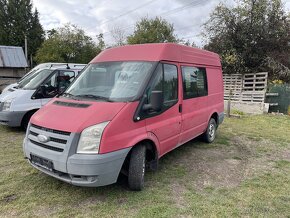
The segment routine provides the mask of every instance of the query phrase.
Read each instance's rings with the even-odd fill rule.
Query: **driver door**
[[[75,72],[73,71],[57,70],[50,78],[44,82],[42,86],[43,88],[44,98],[42,98],[42,105],[44,105],[50,101],[50,99],[54,97],[61,92],[63,92],[68,87],[75,77]]]

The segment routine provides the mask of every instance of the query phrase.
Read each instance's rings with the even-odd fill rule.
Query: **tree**
[[[17,46],[22,46],[24,49],[25,39],[25,35],[27,36],[28,46],[28,56],[34,55],[44,40],[44,31],[39,21],[39,15],[37,10],[32,11],[32,5],[31,0],[0,0],[0,45]]]
[[[136,23],[135,29],[133,34],[128,36],[127,39],[128,44],[133,44],[152,43],[173,42],[179,42],[175,34],[174,36],[174,29],[173,25],[169,23],[165,20],[161,18],[157,17],[154,19],[142,18],[140,21]]]
[[[238,6],[231,8],[223,4],[218,5],[212,13],[210,18],[204,26],[205,29],[204,34],[208,39],[208,43],[205,48],[220,54],[225,73],[239,73],[254,72],[267,70],[271,79],[280,77],[269,64],[269,59],[289,68],[290,64],[289,58],[290,52],[290,22],[283,8],[282,0],[240,0]],[[287,80],[286,77],[281,79]]]
[[[110,32],[112,37],[115,41],[115,45],[117,46],[121,46],[126,44],[126,34],[124,30],[117,26],[114,26],[111,30]]]
[[[93,42],[91,37],[85,35],[84,31],[76,26],[71,24],[67,24],[57,29],[54,29],[48,32],[48,39],[44,41],[41,47],[37,52],[36,57],[37,62],[66,62],[87,63],[101,51],[101,48],[97,47],[97,45]]]

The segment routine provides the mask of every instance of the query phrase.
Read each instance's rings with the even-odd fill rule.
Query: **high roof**
[[[174,61],[184,63],[189,63],[205,65],[209,65],[221,67],[220,59],[218,55],[215,53],[200,49],[182,45],[171,43],[154,43],[150,44],[145,44],[129,45],[107,49],[102,52],[89,63],[103,62],[110,61],[130,61],[134,60],[141,61]]]
[[[0,67],[3,68],[5,67],[10,68],[21,68],[28,67],[25,57],[22,47],[6,46],[0,46]]]

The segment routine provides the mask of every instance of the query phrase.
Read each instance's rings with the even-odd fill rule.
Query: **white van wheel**
[[[208,124],[208,126],[206,132],[204,134],[204,139],[207,143],[211,143],[215,140],[216,136],[216,132],[217,126],[215,119],[211,118]]]
[[[24,116],[21,123],[21,127],[25,130],[26,130],[31,117],[32,117],[32,116],[36,111],[35,109],[34,111],[30,111],[24,115]]]
[[[130,160],[128,176],[128,181],[129,187],[131,190],[138,191],[142,190],[144,187],[144,181],[146,165],[146,148],[145,146],[141,144],[133,148],[131,153]]]

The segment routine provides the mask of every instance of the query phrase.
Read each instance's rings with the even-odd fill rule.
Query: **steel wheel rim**
[[[215,126],[212,124],[210,124],[209,127],[209,136],[211,140],[214,139],[215,135]]]

